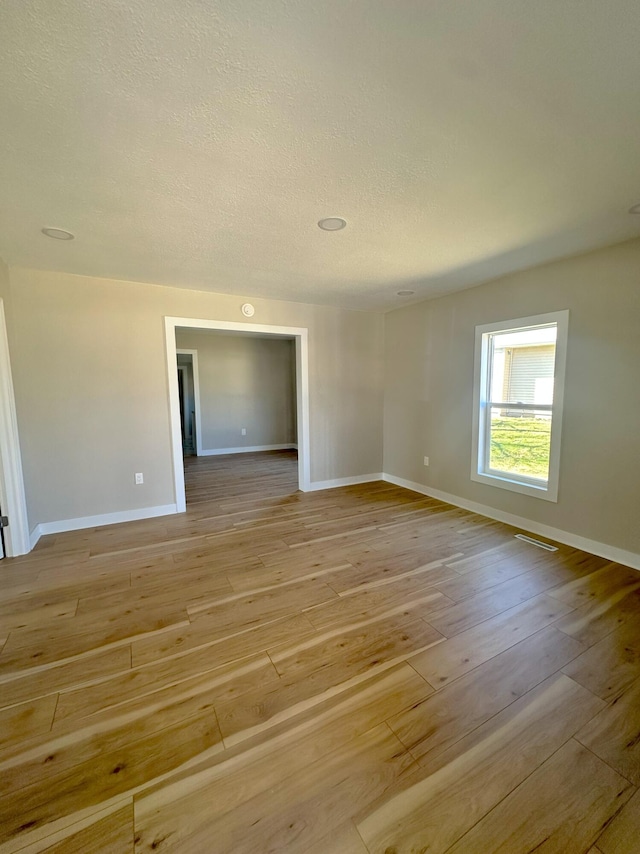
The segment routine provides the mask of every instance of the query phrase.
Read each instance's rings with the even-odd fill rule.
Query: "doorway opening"
[[[254,454],[265,450],[276,451],[297,447],[297,486],[302,492],[310,489],[308,334],[307,328],[277,326],[186,318],[166,317],[165,324],[169,396],[176,505],[178,513],[186,509],[184,465],[189,450],[193,448],[196,457],[235,454]],[[204,400],[200,389],[204,363],[193,346],[186,346],[179,344],[187,333],[216,333],[241,339],[251,338],[274,343],[273,351],[289,349],[292,360],[291,374],[293,411],[291,417],[295,433],[290,435],[296,441],[279,444],[265,444],[252,440],[252,425],[237,427],[244,422],[237,418],[234,426],[231,418],[211,419],[202,407],[221,406],[230,412],[237,403],[232,394],[227,400]],[[264,389],[266,375],[262,366],[253,370],[251,380],[255,383],[257,398],[269,397],[269,391]],[[222,434],[227,427],[233,431],[231,435],[215,435],[215,430]],[[215,371],[215,361],[213,369],[210,362],[206,370]],[[263,421],[270,420],[262,411]],[[194,394],[189,394],[192,380]],[[276,348],[278,340],[284,346]]]
[[[200,414],[199,399],[198,356],[197,350],[192,350],[177,348],[177,363],[182,446],[184,457],[198,455],[203,448],[198,440]]]

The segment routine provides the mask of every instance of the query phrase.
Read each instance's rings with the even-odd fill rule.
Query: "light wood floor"
[[[640,573],[564,546],[552,554],[514,539],[514,529],[382,482],[304,495],[297,492],[295,455],[287,452],[187,460],[189,510],[184,515],[45,537],[30,556],[0,563],[0,851],[57,854],[304,852],[308,854],[403,854],[407,852],[629,854],[640,851],[640,609]]]

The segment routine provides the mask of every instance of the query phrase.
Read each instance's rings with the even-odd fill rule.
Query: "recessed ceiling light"
[[[69,241],[74,239],[74,235],[70,232],[66,230],[54,227],[45,227],[41,229],[43,234],[53,239]]]
[[[399,296],[403,296],[402,297],[414,295],[416,291],[410,290],[401,290],[397,292],[398,297]]]
[[[329,217],[321,219],[318,223],[318,225],[322,230],[329,231],[336,231],[346,228],[347,222],[343,218],[337,217]]]
[[[632,214],[640,214],[640,203],[634,205],[629,209],[629,213]]]

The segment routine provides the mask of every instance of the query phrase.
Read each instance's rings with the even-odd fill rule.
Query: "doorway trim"
[[[17,420],[4,306],[4,300],[0,299],[0,485],[0,500],[3,513],[10,517],[10,524],[4,531],[7,556],[12,557],[28,553],[31,549]]]
[[[198,353],[197,349],[190,349],[176,348],[176,355],[192,355],[192,367],[194,390],[195,423],[194,426],[196,456],[202,456],[202,436],[200,426],[201,415],[200,400]]]
[[[310,491],[309,375],[308,360],[308,329],[304,327],[291,327],[228,321],[175,317],[165,316],[165,334],[169,411],[172,442],[172,452],[175,496],[177,512],[185,512],[186,502],[180,416],[178,383],[176,367],[177,348],[176,343],[176,328],[184,328],[259,333],[265,336],[286,336],[295,339],[296,365],[297,417],[298,443],[298,488],[304,492]]]

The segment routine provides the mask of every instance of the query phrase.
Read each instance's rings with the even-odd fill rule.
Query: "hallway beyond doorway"
[[[185,480],[187,505],[191,509],[194,505],[213,501],[218,502],[233,499],[244,501],[291,494],[298,491],[298,459],[296,450],[273,451],[200,457],[185,457]]]

